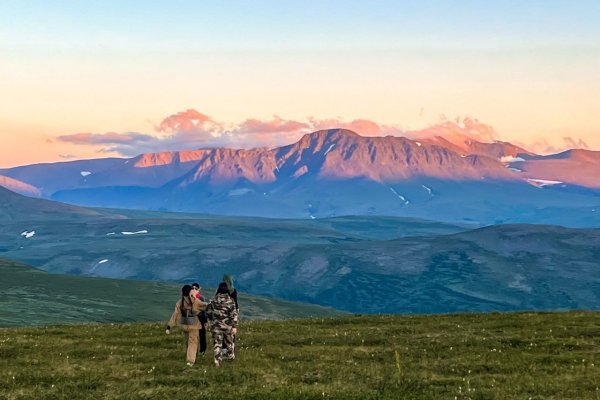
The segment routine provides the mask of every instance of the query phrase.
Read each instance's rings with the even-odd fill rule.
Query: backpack
[[[181,317],[180,315],[179,324],[182,325],[194,325],[198,321],[198,317],[194,313],[192,308],[188,309],[184,309],[183,307],[183,303],[182,301]]]

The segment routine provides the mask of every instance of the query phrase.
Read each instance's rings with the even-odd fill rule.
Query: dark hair
[[[192,286],[188,285],[184,285],[182,288],[182,297],[180,309],[181,309],[183,315],[183,310],[186,297],[191,303],[191,300],[189,300],[189,295],[192,289],[193,289]]]
[[[190,285],[194,288],[195,287],[200,288],[200,285],[196,282],[195,282]]]
[[[219,285],[216,293],[219,294],[229,294],[229,290],[227,285],[225,282],[221,282]]]

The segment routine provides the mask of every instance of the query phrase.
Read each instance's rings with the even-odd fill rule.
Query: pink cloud
[[[257,119],[248,119],[240,124],[236,131],[243,134],[283,133],[304,131],[308,130],[312,127],[307,123],[291,120],[285,120],[275,115],[272,120],[265,121]]]
[[[199,131],[205,131],[214,132],[222,130],[222,125],[213,120],[212,118],[193,109],[189,109],[172,115],[171,115],[162,120],[162,121],[156,129],[157,132],[170,133]]]
[[[534,142],[527,143],[519,142],[515,142],[515,144],[528,150],[536,154],[543,154],[541,155],[549,154],[553,154],[559,152],[559,148],[556,147],[548,142],[546,139],[541,138],[533,141]]]
[[[415,139],[422,139],[440,136],[445,138],[451,141],[455,140],[462,140],[468,138],[483,142],[488,143],[498,140],[499,136],[492,126],[480,122],[476,119],[468,117],[462,119],[456,118],[453,122],[444,117],[444,119],[439,123],[420,130],[405,131],[404,133],[407,137]]]
[[[572,149],[590,149],[587,143],[581,138],[565,137],[563,139],[563,143],[559,144],[554,144],[543,138],[539,138],[529,143],[524,143],[516,142],[516,144],[537,154],[545,155],[558,153]]]
[[[108,132],[103,134],[93,133],[79,133],[59,136],[57,139],[60,141],[65,142],[82,145],[92,145],[115,144],[124,144],[133,145],[153,140],[155,136],[133,132],[124,133]]]
[[[588,149],[590,148],[586,142],[580,138],[564,137],[563,140],[566,145],[570,148],[579,148]]]
[[[461,142],[469,138],[484,142],[491,142],[498,139],[498,135],[492,127],[472,118],[457,119],[453,122],[446,119],[436,125],[420,130],[404,130],[398,125],[385,125],[366,119],[356,119],[349,121],[339,119],[318,119],[310,117],[303,121],[285,119],[278,116],[265,120],[250,118],[236,125],[229,126],[195,110],[189,109],[166,117],[155,129],[156,133],[152,134],[133,132],[79,133],[60,136],[56,140],[79,145],[96,146],[99,152],[108,153],[116,153],[126,156],[133,156],[143,153],[215,147],[231,147],[240,148],[273,147],[290,144],[296,141],[303,135],[309,132],[325,129],[339,128],[352,130],[363,136],[403,136],[413,139],[419,139],[442,136],[449,140]],[[564,146],[555,146],[543,138],[528,144],[516,144],[540,154],[555,153],[565,147],[588,148],[588,144],[579,138],[564,137]]]
[[[314,130],[337,128],[352,130],[364,136],[402,135],[403,131],[398,125],[385,125],[366,119],[357,119],[350,121],[346,121],[339,119],[322,119],[308,118]]]

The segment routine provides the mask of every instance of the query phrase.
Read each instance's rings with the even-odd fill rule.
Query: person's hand
[[[234,328],[232,328],[231,332],[233,336],[234,334],[234,337],[237,333],[237,329],[235,326]]]

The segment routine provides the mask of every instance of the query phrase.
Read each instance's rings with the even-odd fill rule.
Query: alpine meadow
[[[600,400],[600,24],[600,3],[591,0],[530,2],[506,1],[471,2],[360,0],[222,2],[115,0],[97,2],[23,0],[0,3],[0,399],[238,399]]]

